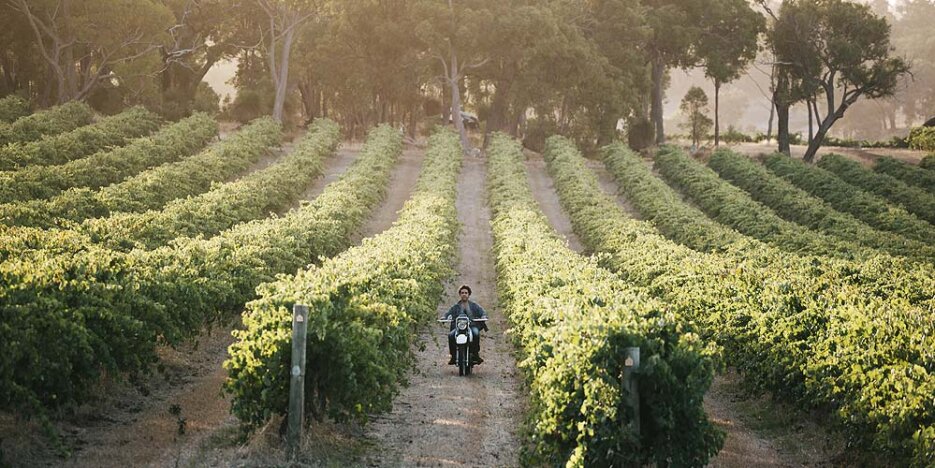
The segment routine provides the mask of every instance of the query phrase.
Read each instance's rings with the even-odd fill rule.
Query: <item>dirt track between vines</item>
[[[454,279],[445,286],[445,298],[438,308],[439,317],[458,300],[457,289],[462,284],[469,284],[474,292],[470,298],[488,311],[490,331],[482,335],[481,354],[485,360],[469,377],[459,377],[454,366],[448,366],[447,327],[435,324],[422,332],[423,350],[417,350],[417,371],[411,376],[410,384],[395,401],[393,412],[376,418],[369,426],[368,436],[377,442],[377,448],[368,456],[370,466],[518,466],[519,435],[525,401],[511,342],[505,333],[508,325],[498,303],[489,210],[485,205],[485,168],[483,159],[466,158],[458,186],[457,210],[462,227],[459,245],[460,256]]]

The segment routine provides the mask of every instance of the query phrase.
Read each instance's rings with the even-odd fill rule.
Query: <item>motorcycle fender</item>
[[[456,336],[456,343],[459,345],[467,344],[468,340],[468,336],[464,334],[460,334]]]

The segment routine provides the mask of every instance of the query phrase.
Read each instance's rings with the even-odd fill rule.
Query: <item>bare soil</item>
[[[525,161],[527,177],[532,191],[533,196],[538,203],[541,210],[546,216],[552,228],[566,239],[569,248],[579,253],[584,251],[583,244],[574,232],[570,219],[563,210],[551,177],[547,172],[545,163],[541,155],[533,152],[527,152]]]
[[[458,300],[457,290],[461,284],[468,284],[473,290],[472,300],[484,307],[490,317],[489,332],[482,333],[481,354],[485,360],[471,376],[459,377],[455,367],[448,365],[447,326],[434,325],[422,331],[420,337],[424,347],[416,350],[417,364],[409,386],[397,397],[392,413],[379,416],[368,426],[368,437],[377,442],[363,458],[368,466],[519,466],[519,432],[521,427],[525,398],[512,344],[506,333],[508,323],[499,308],[493,257],[489,209],[484,205],[485,167],[482,160],[467,158],[458,186],[457,208],[463,228],[459,243],[460,259],[455,279],[446,285],[445,298],[438,308],[439,317]]]
[[[303,194],[295,204],[291,208],[296,208],[304,202],[313,200],[322,193],[325,187],[332,182],[340,178],[357,158],[362,145],[351,143],[345,143],[340,146],[337,152],[325,161],[322,172],[322,176],[315,181]]]
[[[588,159],[585,165],[596,174],[600,186],[605,193],[615,198],[618,204],[624,211],[628,215],[633,219],[642,220],[642,216],[636,208],[624,197],[619,192],[619,188],[613,177],[602,162]]]
[[[821,467],[862,465],[863,461],[846,454],[846,442],[838,435],[831,433],[821,425],[822,417],[821,413],[809,414],[772,400],[768,395],[753,396],[744,389],[739,375],[731,369],[715,378],[711,388],[705,396],[705,408],[709,416],[718,426],[727,431],[728,435],[723,448],[709,466],[716,467],[757,467],[778,466],[801,467]]]
[[[281,419],[276,418],[268,424],[266,428],[242,444],[238,437],[237,420],[229,414],[229,401],[224,397],[213,402],[227,417],[210,426],[203,437],[187,441],[180,457],[180,466],[276,466],[286,462],[279,433]],[[387,195],[355,237],[355,245],[363,238],[377,234],[390,227],[397,217],[398,212],[415,187],[423,158],[421,151],[406,148],[391,175]],[[354,424],[338,425],[328,423],[310,428],[306,444],[319,451],[314,456],[317,465],[324,458],[334,455],[343,460],[353,457],[362,434],[360,428]],[[311,200],[322,192],[326,185],[340,177],[356,158],[362,145],[355,143],[345,143],[335,156],[327,161],[323,176],[305,193],[305,200]],[[164,466],[174,464],[172,450],[164,450],[162,456],[154,466]],[[328,447],[334,447],[336,454],[326,453]],[[222,369],[218,387],[226,376]]]
[[[397,218],[397,214],[402,208],[416,186],[424,157],[424,152],[416,148],[406,147],[403,152],[392,173],[387,191],[384,200],[353,239],[353,244],[358,244],[363,238],[375,235],[389,228]]]
[[[242,125],[238,122],[219,122],[219,134],[218,132],[219,139],[224,140],[238,129]]]

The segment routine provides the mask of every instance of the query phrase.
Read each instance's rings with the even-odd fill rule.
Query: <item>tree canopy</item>
[[[884,18],[874,15],[868,6],[839,0],[798,0],[784,2],[768,38],[778,61],[789,76],[789,92],[793,100],[803,100],[809,106],[810,124],[817,123],[818,131],[810,140],[804,160],[811,161],[829,129],[860,97],[875,98],[893,95],[899,78],[908,72],[909,66],[902,58],[893,56],[889,38],[890,26]],[[823,97],[824,113],[819,107],[819,96]]]
[[[657,143],[665,142],[663,106],[671,69],[701,67],[712,84],[715,145],[720,141],[720,87],[742,76],[765,38],[777,65],[773,90],[782,132],[787,133],[788,106],[803,101],[812,112],[817,144],[841,113],[860,99],[899,94],[906,118],[920,120],[932,113],[935,84],[931,36],[923,31],[935,9],[933,0],[906,0],[900,14],[888,17],[895,24],[890,42],[890,26],[864,6],[844,0],[784,0],[767,26],[763,14],[743,0],[304,0],[0,0],[0,97],[17,92],[39,107],[80,99],[107,113],[140,103],[174,120],[197,109],[216,109],[217,96],[201,83],[208,71],[223,60],[236,60],[238,72],[231,82],[239,92],[225,108],[228,117],[245,121],[266,113],[297,124],[321,116],[335,117],[349,134],[359,136],[376,123],[387,122],[415,133],[436,123],[462,125],[461,110],[478,116],[485,135],[498,130],[523,138],[530,147],[538,148],[550,133],[571,135],[587,152],[632,132],[643,134],[651,127]],[[918,86],[903,91],[893,90],[911,61]],[[891,43],[910,55],[906,62],[892,56]],[[833,91],[833,105],[828,107],[828,89]],[[465,135],[462,141],[466,149],[473,145]]]

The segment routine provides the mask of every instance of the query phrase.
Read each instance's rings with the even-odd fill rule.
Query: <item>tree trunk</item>
[[[74,48],[77,44],[72,44],[65,47],[63,60],[65,77],[65,94],[58,97],[59,105],[71,100],[76,96],[79,88],[78,79],[75,68]],[[70,8],[71,0],[65,0],[61,2],[63,18],[71,18]],[[66,39],[72,38],[72,34],[70,26],[70,21],[66,20],[62,22],[63,28],[62,33]]]
[[[519,109],[516,115],[516,119],[514,127],[514,131],[510,133],[515,137],[522,139],[524,139],[526,134],[526,122],[527,124],[526,108],[524,107]]]
[[[319,117],[321,92],[308,81],[300,81],[298,86],[307,120],[310,122]]]
[[[773,101],[776,107],[777,121],[777,129],[778,151],[787,155],[791,155],[791,151],[789,135],[789,111],[790,103],[788,98],[789,92],[789,87],[788,78],[785,72],[780,70],[776,87],[773,93]]]
[[[281,53],[281,58],[279,64],[278,79],[275,83],[275,87],[276,91],[273,109],[273,118],[281,123],[283,121],[284,107],[288,84],[289,63],[291,48],[295,32],[297,26],[293,23],[287,29],[283,43]],[[275,53],[275,42],[272,47],[271,53]]]
[[[39,108],[49,107],[52,103],[53,89],[53,84],[55,81],[55,74],[51,67],[48,67],[47,72],[47,78],[43,82],[41,94],[39,100]]]
[[[831,127],[837,119],[834,114],[829,114],[819,127],[818,131],[814,138],[810,142],[803,158],[804,161],[808,163],[812,163],[822,143],[824,138]]]
[[[655,129],[656,137],[656,144],[660,145],[665,143],[665,137],[663,125],[663,82],[665,67],[662,59],[657,57],[652,60],[652,91],[651,114],[651,119]]]
[[[484,141],[484,147],[488,144],[491,133],[499,131],[505,131],[507,126],[507,116],[509,97],[511,93],[512,81],[500,80],[495,84],[495,93],[492,102],[489,117],[485,126]]]
[[[778,151],[787,155],[791,155],[791,151],[788,126],[789,112],[789,105],[778,101],[776,103],[777,129]]]
[[[816,116],[814,116],[813,109],[811,101],[807,99],[806,104],[808,108],[808,118],[809,134],[808,141],[810,146],[814,140],[814,136],[813,121]]]
[[[803,158],[804,162],[812,163],[818,150],[819,149],[827,133],[837,120],[843,117],[846,109],[856,101],[859,95],[844,99],[840,106],[833,112],[830,110],[834,109],[833,104],[833,94],[828,91],[828,114],[821,123],[819,127],[818,132],[814,139],[811,141]]]
[[[600,122],[598,128],[599,128],[597,142],[597,147],[600,148],[612,143],[615,139],[616,135],[617,125],[619,118],[618,116],[608,111],[603,111],[601,117]]]
[[[16,78],[15,66],[12,60],[5,55],[0,56],[0,67],[3,71],[3,86],[0,90],[4,95],[10,94],[16,91],[20,87]]]
[[[773,121],[774,121],[776,106],[771,103],[770,109],[770,113],[768,123],[768,127],[766,137],[767,135],[767,142],[772,139]]]
[[[715,143],[715,147],[719,146],[719,96],[720,82],[716,78],[714,82],[715,86],[715,124],[714,129]]]
[[[452,104],[451,108],[452,119],[459,134],[464,154],[469,154],[472,148],[466,132],[461,114],[461,98],[459,82],[460,80],[460,73],[458,69],[458,61],[456,52],[452,49],[450,54],[451,56],[449,82],[451,90],[451,100]]]

